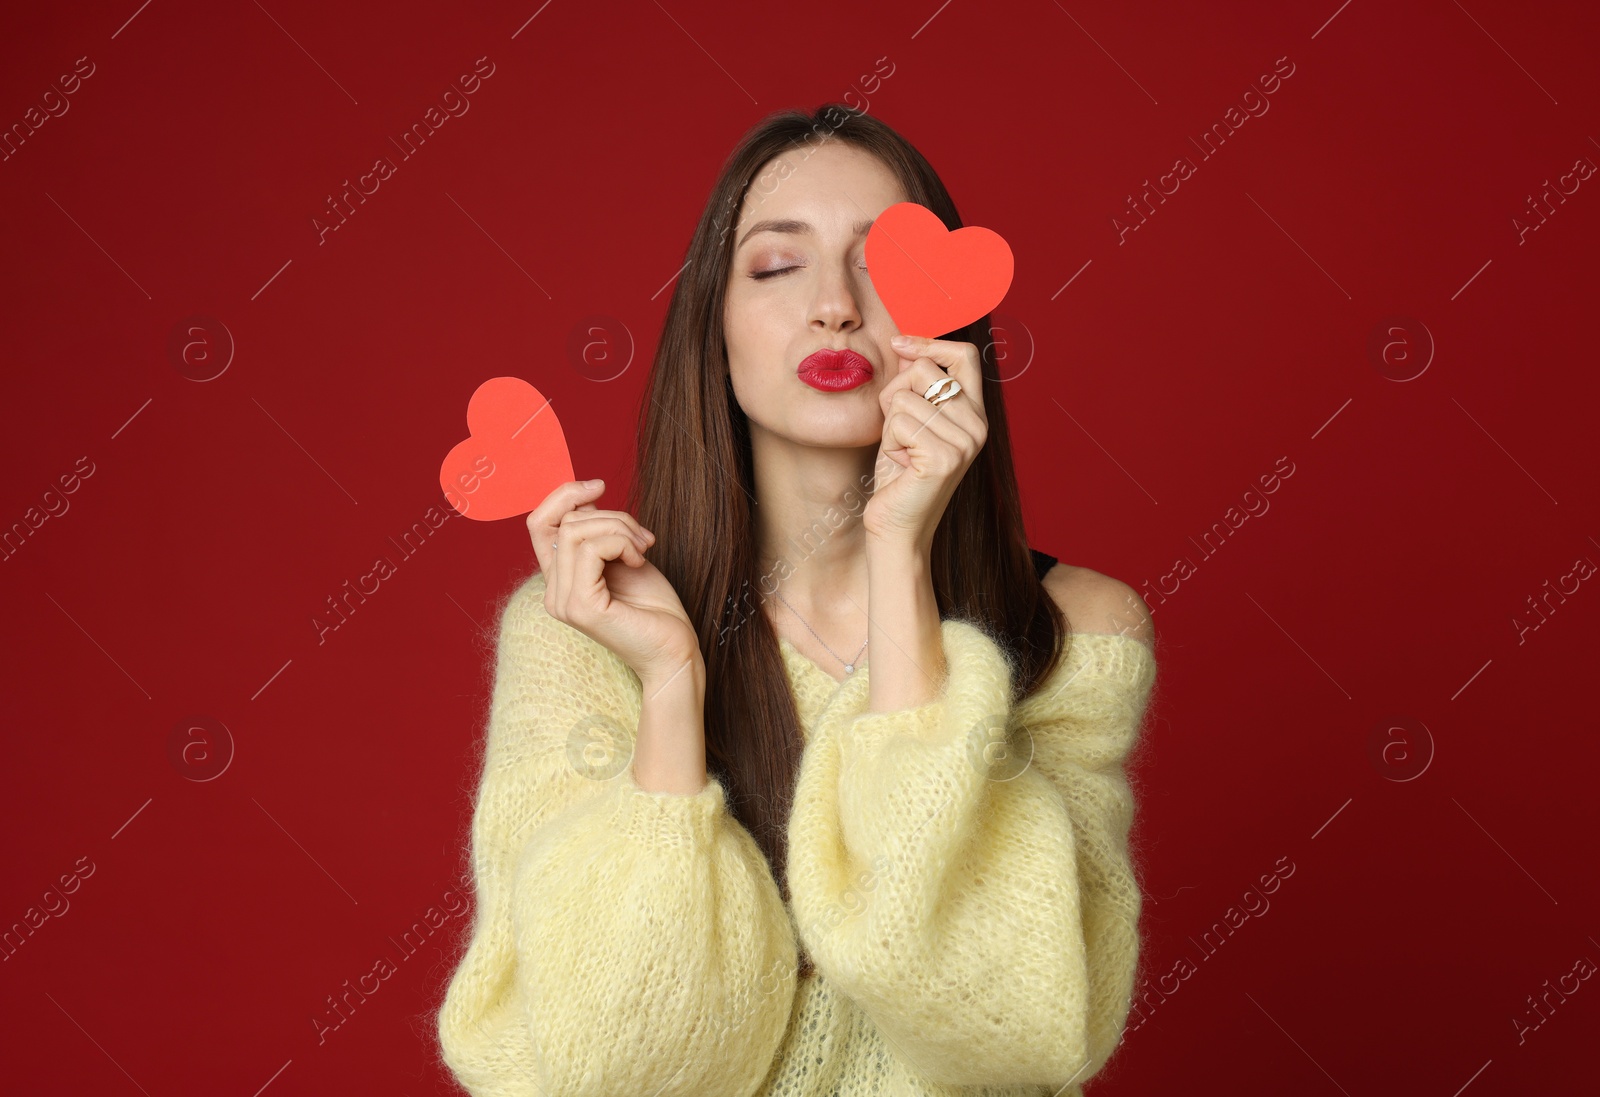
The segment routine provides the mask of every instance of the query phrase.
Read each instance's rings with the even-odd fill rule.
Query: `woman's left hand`
[[[982,401],[982,379],[980,355],[973,343],[897,335],[893,341],[900,358],[899,372],[879,394],[885,417],[883,435],[875,465],[876,488],[863,513],[863,528],[876,542],[930,552],[935,530],[958,484],[987,440],[987,420]],[[922,396],[929,386],[947,376],[956,378],[962,390],[937,407]]]

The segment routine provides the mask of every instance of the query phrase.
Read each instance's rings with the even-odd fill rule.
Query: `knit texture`
[[[731,814],[715,777],[695,796],[643,791],[629,765],[643,699],[639,679],[608,649],[545,613],[541,573],[516,590],[502,617],[487,739],[471,834],[477,902],[471,938],[436,1018],[442,1058],[473,1097],[902,1097],[1076,1097],[1115,1049],[1129,1010],[1138,955],[1140,896],[1126,849],[1135,806],[1122,765],[1137,736],[1155,680],[1156,660],[1146,644],[1125,636],[1076,633],[1052,677],[1021,703],[1010,704],[1011,668],[999,644],[976,624],[948,618],[940,624],[948,672],[939,695],[919,708],[869,713],[869,664],[840,684],[785,640],[779,643],[806,741],[788,830],[790,902],[786,904],[755,841]],[[817,974],[797,980],[799,949],[811,956]]]

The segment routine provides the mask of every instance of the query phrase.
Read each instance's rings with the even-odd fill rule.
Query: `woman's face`
[[[863,253],[867,226],[886,208],[907,198],[899,180],[874,155],[840,141],[826,142],[804,159],[799,151],[788,152],[766,164],[748,189],[735,230],[735,247],[726,295],[724,330],[733,390],[752,425],[801,444],[836,447],[863,447],[880,443],[884,419],[877,394],[899,371],[900,359],[888,341],[898,332],[869,280]],[[871,376],[852,387],[863,375],[848,372],[809,374],[823,389],[802,379],[802,362],[823,350],[849,350],[857,355],[810,360],[813,366],[865,365]]]

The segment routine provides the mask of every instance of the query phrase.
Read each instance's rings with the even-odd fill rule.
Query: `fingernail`
[[[585,488],[592,488],[603,484],[604,480],[598,478],[585,481]]]
[[[913,341],[911,337],[903,334],[892,337],[891,341],[892,345],[901,347],[910,346]]]

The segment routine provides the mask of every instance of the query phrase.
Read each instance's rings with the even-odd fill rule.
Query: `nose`
[[[846,260],[835,264],[826,264],[815,283],[815,294],[811,303],[809,322],[814,328],[827,331],[851,331],[859,328],[862,322],[856,288],[852,281]]]

